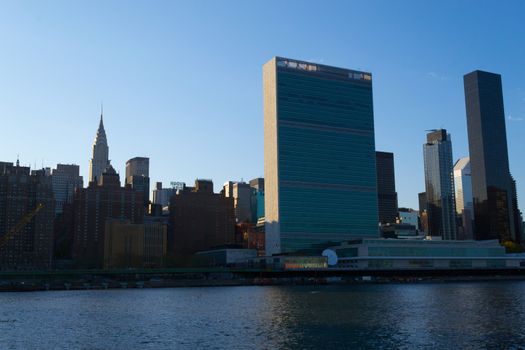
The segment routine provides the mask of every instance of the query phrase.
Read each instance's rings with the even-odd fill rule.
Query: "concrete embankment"
[[[246,286],[255,285],[312,285],[335,284],[378,283],[415,283],[473,281],[492,281],[525,280],[525,272],[520,270],[426,270],[406,270],[402,271],[382,270],[351,271],[347,270],[300,270],[302,271],[211,269],[165,269],[161,270],[133,270],[111,271],[96,270],[74,271],[0,272],[0,291],[10,292],[18,291],[77,290],[106,289],[165,288],[186,287]]]

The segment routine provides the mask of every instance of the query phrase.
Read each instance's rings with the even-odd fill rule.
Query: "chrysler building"
[[[89,182],[93,181],[97,182],[100,176],[109,165],[109,149],[103,123],[103,112],[101,112],[100,121],[96,136],[93,145],[93,153],[92,157],[90,161],[89,174]]]

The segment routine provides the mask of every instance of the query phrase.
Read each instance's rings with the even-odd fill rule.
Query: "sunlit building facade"
[[[234,202],[235,218],[237,223],[247,222],[251,221],[252,214],[251,209],[251,188],[249,184],[244,182],[239,182],[229,181],[224,184],[223,188],[225,197],[229,197],[233,198]]]
[[[95,139],[92,148],[92,158],[90,159],[89,170],[89,182],[97,182],[100,177],[109,165],[110,164],[109,157],[109,148],[107,138],[104,127],[103,122],[103,114],[101,113],[99,125]]]
[[[368,73],[277,57],[267,62],[263,68],[264,100],[266,254],[306,250],[317,244],[341,241],[361,237],[379,237],[378,220],[378,209],[372,87],[372,75]]]
[[[451,240],[457,239],[455,202],[451,138],[445,129],[439,129],[431,132],[427,134],[427,142],[423,145],[424,153],[425,183],[427,204],[428,224],[428,230],[427,234],[431,236],[439,236],[444,239]]]
[[[456,210],[459,225],[458,230],[458,236],[463,239],[473,239],[472,220],[473,222],[473,208],[472,191],[471,172],[470,161],[469,157],[465,157],[458,160],[454,166],[454,182],[455,188]]]

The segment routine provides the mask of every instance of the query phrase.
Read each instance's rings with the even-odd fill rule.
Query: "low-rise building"
[[[403,223],[397,223],[395,224],[390,224],[382,225],[381,228],[382,234],[384,238],[388,238],[413,239],[417,237],[423,238],[426,236],[419,236],[415,225]]]
[[[328,266],[328,260],[326,256],[292,255],[275,255],[271,256],[259,257],[251,259],[248,263],[249,266],[256,268],[266,269],[287,270],[321,269],[326,269]]]
[[[237,243],[242,245],[243,248],[250,249],[256,249],[260,257],[265,255],[265,230],[264,217],[255,224],[249,223],[236,224],[236,239]]]
[[[419,223],[418,216],[418,212],[415,210],[408,208],[399,208],[397,223],[405,224],[409,224],[415,226],[417,230],[418,226],[419,228],[418,221]]]
[[[106,222],[104,246],[104,268],[108,269],[117,268],[127,268],[162,267],[164,258],[166,254],[167,240],[167,226],[161,222],[149,222],[142,224],[134,224],[128,220],[108,219]]]
[[[499,244],[498,240],[479,241],[467,240],[462,241],[452,240],[409,240],[387,239],[364,239],[360,240],[350,241],[329,248],[324,251],[323,255],[335,257],[331,267],[355,269],[390,269],[394,270],[413,269],[485,269],[519,267],[525,267],[525,257],[510,256],[505,254],[505,248]]]
[[[209,260],[210,266],[233,266],[239,264],[245,265],[247,261],[256,257],[257,257],[257,250],[253,249],[235,248],[225,248],[223,249],[217,249],[206,251],[198,252],[197,255],[206,256]]]

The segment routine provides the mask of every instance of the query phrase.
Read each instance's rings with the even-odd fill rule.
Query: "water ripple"
[[[259,349],[525,349],[525,282],[357,285],[308,287],[302,286],[199,288],[45,292],[0,294],[0,335],[2,348],[17,349]]]

